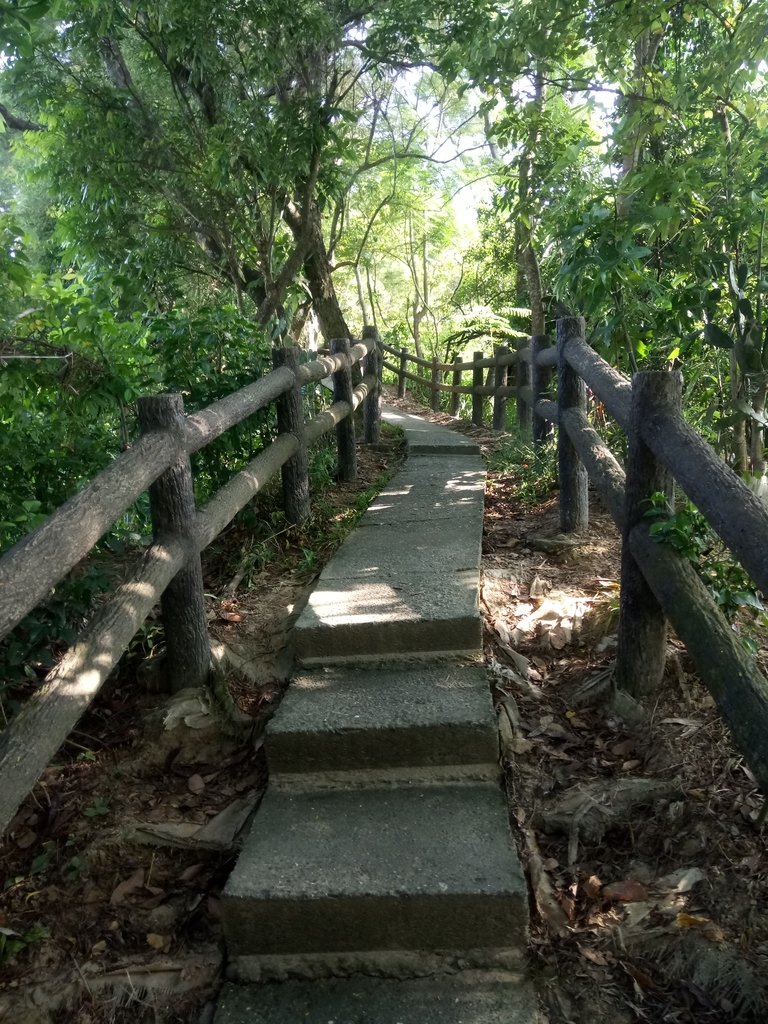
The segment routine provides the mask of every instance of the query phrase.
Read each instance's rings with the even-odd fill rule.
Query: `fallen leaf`
[[[583,957],[598,966],[608,966],[608,961],[604,954],[596,950],[586,947],[578,946]]]
[[[107,948],[107,944],[105,940],[101,940],[93,945],[91,948],[91,955],[95,957],[101,956],[105,953]]]
[[[630,771],[638,767],[642,764],[641,760],[637,759],[632,759],[622,763],[621,770],[624,771]]]
[[[27,829],[19,835],[15,840],[17,847],[21,849],[26,849],[32,846],[37,839],[37,833],[29,829]]]
[[[612,883],[603,887],[602,892],[602,896],[606,899],[625,902],[637,902],[646,900],[648,894],[646,888],[639,882],[632,880],[625,880],[620,882]]]
[[[679,929],[694,929],[705,937],[711,941],[720,943],[725,941],[725,934],[715,923],[708,918],[691,915],[684,912],[679,912],[676,917],[676,924]]]
[[[146,938],[147,944],[152,948],[159,951],[167,949],[170,945],[170,936],[154,933],[147,933]]]
[[[600,879],[597,875],[592,875],[583,883],[583,887],[586,894],[589,898],[594,899],[599,896],[602,888],[602,883]]]
[[[205,783],[202,777],[198,774],[194,774],[187,779],[187,786],[190,792],[194,794],[200,794],[205,788]]]
[[[238,613],[220,611],[217,616],[218,620],[221,620],[234,623],[238,623],[243,621],[243,616]]]
[[[138,868],[131,876],[120,883],[116,886],[111,895],[110,900],[110,905],[117,905],[123,902],[125,898],[137,892],[143,888],[144,882],[144,869]]]
[[[681,893],[688,893],[698,882],[706,880],[706,873],[701,869],[697,867],[684,867],[666,875],[656,880],[655,887],[667,891]]]
[[[178,881],[183,882],[188,882],[195,878],[201,871],[204,867],[204,863],[196,863],[186,868],[178,877]]]

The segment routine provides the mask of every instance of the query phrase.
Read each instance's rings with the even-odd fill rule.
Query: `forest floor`
[[[541,997],[541,1024],[712,1024],[768,1020],[768,873],[765,830],[758,824],[762,804],[754,779],[730,740],[680,644],[671,636],[664,689],[643,704],[611,699],[610,668],[615,654],[620,542],[610,519],[594,501],[589,532],[572,543],[558,534],[556,493],[508,437],[464,425],[405,401],[403,407],[475,437],[493,466],[487,487],[481,604],[485,625],[485,657],[500,717],[511,818],[531,886],[530,963]],[[271,558],[237,529],[205,560],[211,634],[235,658],[260,669],[230,676],[232,699],[253,722],[245,742],[242,730],[224,736],[200,703],[178,704],[135,684],[155,674],[130,665],[110,682],[20,811],[0,856],[0,1021],[16,1024],[208,1024],[223,964],[218,898],[234,859],[233,835],[259,801],[267,780],[263,754],[253,743],[280,698],[290,664],[289,625],[319,570],[351,522],[349,502],[361,504],[401,455],[392,442],[362,455],[360,484],[329,487],[307,529],[273,533]]]

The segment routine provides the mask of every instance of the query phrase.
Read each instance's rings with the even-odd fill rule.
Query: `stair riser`
[[[225,896],[223,902],[224,931],[230,956],[383,950],[404,950],[512,946],[526,942],[527,909],[521,896],[508,894],[492,895],[422,895],[415,896],[336,898],[294,901],[242,900]]]
[[[473,654],[481,648],[482,635],[479,615],[446,621],[379,622],[327,625],[298,629],[294,632],[296,656],[304,664],[333,663],[335,659],[357,656],[393,656],[431,652],[464,652]]]
[[[408,766],[425,767],[452,765],[460,760],[464,764],[495,764],[498,760],[498,744],[495,724],[492,719],[487,726],[471,728],[461,725],[375,731],[370,730],[315,733],[269,734],[265,743],[270,773],[321,772]]]

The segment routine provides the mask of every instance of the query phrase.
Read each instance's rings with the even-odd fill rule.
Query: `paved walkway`
[[[535,1015],[532,991],[522,975],[527,923],[527,891],[510,833],[499,775],[496,724],[482,663],[478,592],[485,470],[476,445],[458,434],[392,409],[385,418],[405,429],[409,460],[375,501],[324,571],[294,630],[301,667],[266,735],[270,788],[223,896],[223,917],[231,974],[214,1021],[220,1024],[532,1024]]]

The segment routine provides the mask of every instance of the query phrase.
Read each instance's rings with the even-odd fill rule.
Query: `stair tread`
[[[534,1024],[536,1017],[535,997],[530,984],[518,976],[499,971],[484,977],[476,971],[465,976],[461,974],[434,978],[403,980],[359,977],[316,981],[290,981],[257,986],[239,987],[228,983],[224,988],[214,1024],[298,1024],[422,1024]]]
[[[266,736],[266,748],[271,771],[308,771],[357,767],[470,763],[494,763],[497,758],[496,722],[485,672],[479,665],[458,663],[437,666],[384,668],[365,670],[326,668],[300,674],[292,681]]]

